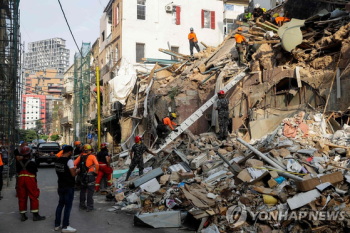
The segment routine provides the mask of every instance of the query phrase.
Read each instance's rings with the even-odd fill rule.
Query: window
[[[178,25],[180,25],[180,16],[181,8],[178,6],[174,6],[173,13],[173,24]]]
[[[102,35],[102,41],[106,40],[105,39],[105,32],[103,30]]]
[[[137,19],[144,20],[145,20],[146,8],[146,0],[137,0]]]
[[[179,53],[179,47],[175,46],[171,46],[171,51],[173,51],[177,53]],[[174,56],[172,56],[171,59],[174,60],[178,61],[178,58]]]
[[[146,57],[145,56],[145,44],[140,43],[136,43],[136,62],[138,63],[142,62],[142,58]]]
[[[202,10],[202,28],[208,28],[215,29],[215,11]]]
[[[119,4],[118,4],[115,9],[115,26],[119,24]]]

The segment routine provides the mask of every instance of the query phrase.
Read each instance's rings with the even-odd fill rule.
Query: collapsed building
[[[349,178],[347,172],[349,168],[349,114],[348,98],[350,25],[349,12],[335,8],[331,1],[294,1],[290,0],[270,12],[290,12],[292,20],[280,27],[267,22],[236,22],[243,27],[244,35],[249,38],[247,54],[247,66],[237,66],[236,59],[234,32],[215,48],[202,43],[207,48],[193,57],[163,49],[158,50],[172,56],[171,60],[144,58],[145,64],[156,64],[150,73],[142,73],[131,69],[128,61],[122,60],[118,76],[109,84],[111,98],[124,100],[124,106],[116,106],[121,142],[118,154],[114,155],[114,187],[109,196],[118,203],[114,210],[139,210],[135,217],[135,224],[142,223],[156,228],[185,226],[203,232],[233,232],[237,231],[264,232],[347,232],[349,228]],[[130,163],[128,152],[135,135],[143,135],[145,144],[160,153],[155,157],[147,155],[144,159],[146,164],[145,175],[138,177],[136,169],[130,183],[125,181],[125,174]],[[218,130],[217,113],[214,109],[217,91],[225,89],[230,105],[230,134],[227,140],[219,141],[215,134]],[[159,119],[167,116],[171,111],[178,114],[179,132],[172,132],[161,145],[154,145],[157,139],[156,128]],[[273,219],[254,219],[254,213],[287,211],[288,218],[297,211],[308,211],[304,218]],[[324,211],[344,211],[345,219],[308,219],[310,212]],[[299,11],[298,7],[313,6],[312,10]],[[124,87],[117,87],[118,80],[126,83]],[[240,212],[235,214],[233,207],[240,207]]]

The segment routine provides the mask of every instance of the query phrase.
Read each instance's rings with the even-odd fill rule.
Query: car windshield
[[[45,144],[41,144],[40,143],[39,148],[52,147],[58,147],[58,144],[54,143],[49,143]]]

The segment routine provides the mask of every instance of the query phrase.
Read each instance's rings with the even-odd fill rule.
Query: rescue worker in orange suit
[[[139,170],[139,174],[140,176],[143,175],[144,164],[143,157],[144,152],[147,152],[155,156],[156,156],[156,154],[150,151],[142,142],[142,140],[143,140],[141,136],[136,136],[135,139],[135,143],[132,147],[130,153],[131,163],[129,167],[127,174],[125,182],[126,180],[127,182],[131,174],[136,167],[137,166]]]
[[[57,153],[56,156],[58,158],[59,158],[63,155],[63,151],[64,149],[67,145],[68,144],[63,144],[62,146],[62,150]]]
[[[196,48],[197,52],[200,52],[200,49],[198,45],[198,40],[195,33],[194,34],[194,30],[191,26],[190,31],[190,32],[188,36],[189,41],[190,45],[190,52],[192,57],[193,55],[193,51],[194,47]]]
[[[158,125],[156,131],[157,129],[157,134],[159,139],[165,139],[171,132],[172,131],[178,132],[178,130],[176,129],[174,129],[173,124],[174,126],[178,126],[177,124],[172,121],[177,118],[177,115],[175,113],[171,113],[169,117],[167,117],[163,118],[161,122]]]
[[[25,221],[29,218],[26,216],[27,208],[27,200],[29,196],[30,202],[30,208],[33,215],[33,221],[46,220],[45,216],[39,216],[39,197],[40,191],[38,188],[37,182],[36,175],[38,171],[36,163],[30,160],[31,150],[27,145],[21,148],[20,154],[23,156],[23,159],[16,162],[16,167],[18,174],[17,194],[18,198],[19,205],[19,209],[21,216],[21,221]]]
[[[235,36],[236,44],[236,48],[239,56],[238,59],[238,64],[239,66],[244,64],[245,47],[246,39],[242,34],[242,29],[243,28],[239,27]]]
[[[2,189],[3,185],[3,167],[2,154],[0,154],[0,200],[3,198],[1,194]]]
[[[74,161],[74,165],[78,168],[78,173],[79,179],[81,183],[80,197],[80,201],[79,210],[87,210],[88,213],[94,209],[94,203],[93,196],[95,189],[95,178],[99,171],[99,164],[97,160],[95,155],[92,154],[92,149],[91,145],[87,144],[83,147],[84,152]],[[87,206],[85,203],[87,199]],[[86,197],[87,192],[87,198]]]
[[[76,141],[74,144],[75,146],[73,160],[78,157],[82,152],[83,154],[83,148],[80,141]]]
[[[107,145],[106,143],[102,143],[101,146],[101,151],[97,154],[97,158],[99,165],[99,169],[98,174],[96,179],[95,190],[97,193],[100,189],[100,184],[101,180],[106,173],[107,177],[107,185],[110,186],[112,185],[112,178],[113,170],[110,165],[110,158],[108,152]]]
[[[286,17],[276,17],[275,20],[276,26],[277,24],[280,28],[283,24],[283,23],[291,21],[290,20],[290,19]]]

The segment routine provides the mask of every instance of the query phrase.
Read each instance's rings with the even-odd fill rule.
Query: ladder
[[[201,117],[206,110],[214,104],[217,99],[217,95],[216,94],[204,104],[190,116],[183,122],[182,122],[180,126],[176,128],[179,132],[172,131],[167,137],[162,145],[160,145],[159,149],[154,152],[158,153],[171,143],[173,141],[186,130]],[[223,89],[225,93],[228,91],[244,78],[246,74],[246,72],[248,68],[245,68],[245,69],[227,84]]]

